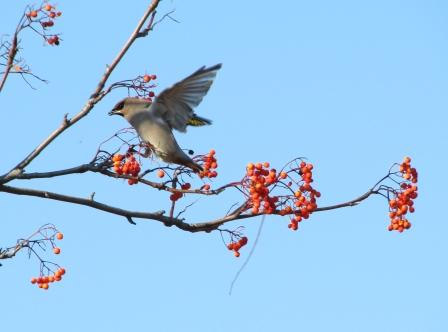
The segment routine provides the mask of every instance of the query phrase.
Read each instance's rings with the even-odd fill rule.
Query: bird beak
[[[114,115],[118,115],[123,116],[123,113],[119,110],[113,109],[107,114],[110,116]]]

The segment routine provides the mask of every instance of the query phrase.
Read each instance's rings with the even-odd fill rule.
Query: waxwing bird
[[[221,63],[207,68],[204,66],[189,76],[163,91],[155,98],[153,102],[143,99],[132,97],[125,98],[116,104],[114,108],[109,112],[109,115],[121,115],[135,128],[142,141],[148,143],[155,154],[161,159],[166,162],[187,166],[195,172],[202,172],[202,167],[193,161],[179,146],[172,132],[175,129],[181,132],[186,132],[187,126],[197,126],[210,125],[211,121],[195,114],[193,110],[202,100],[209,90],[216,76],[217,72],[221,67]]]

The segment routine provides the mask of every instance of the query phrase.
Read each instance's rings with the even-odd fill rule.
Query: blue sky
[[[38,272],[38,263],[22,254],[0,267],[2,327],[41,331],[51,326],[62,326],[66,332],[85,330],[114,331],[141,329],[151,331],[447,331],[446,309],[448,296],[446,259],[448,227],[443,213],[447,138],[448,34],[448,4],[443,1],[287,1],[276,4],[265,1],[162,1],[160,15],[173,9],[180,24],[167,20],[160,24],[149,38],[138,40],[111,77],[111,82],[129,78],[146,72],[158,74],[159,91],[202,66],[223,62],[223,68],[197,113],[215,121],[211,127],[189,130],[188,135],[176,134],[181,145],[199,152],[216,149],[220,174],[213,185],[217,186],[241,178],[248,161],[269,161],[277,169],[296,156],[306,156],[315,165],[315,185],[322,193],[319,206],[342,202],[360,195],[386,173],[390,165],[409,155],[419,171],[419,195],[411,220],[414,228],[402,234],[387,232],[387,201],[376,196],[356,207],[315,214],[296,232],[290,232],[287,219],[268,217],[254,255],[229,297],[229,285],[250,249],[242,250],[238,260],[223,246],[219,234],[190,234],[150,221],[139,221],[137,226],[130,226],[125,219],[83,207],[38,199],[1,194],[2,224],[0,246],[8,246],[47,222],[54,223],[66,234],[56,261],[67,268],[67,277],[46,293],[29,284],[28,279]],[[83,0],[57,3],[64,14],[54,28],[62,33],[61,47],[44,47],[36,35],[23,35],[23,55],[36,73],[51,81],[46,85],[35,82],[36,91],[29,89],[22,80],[12,76],[0,97],[2,117],[1,133],[4,144],[1,173],[10,169],[61,123],[63,113],[76,114],[93,90],[107,63],[113,59],[147,6],[147,1],[137,0],[127,4],[101,3]],[[96,107],[90,115],[58,139],[27,170],[40,171],[69,167],[90,161],[99,143],[127,124],[106,114],[126,91],[115,91]],[[150,211],[168,207],[168,195],[96,175],[87,174],[52,180],[14,183],[18,186],[34,187],[87,197],[94,191],[98,200],[125,208]],[[221,216],[242,197],[231,191],[220,197],[200,200],[188,213],[189,221],[201,221]],[[20,0],[1,7],[0,33],[11,33],[27,1]],[[250,241],[255,237],[260,220],[252,219],[230,225],[244,225]]]

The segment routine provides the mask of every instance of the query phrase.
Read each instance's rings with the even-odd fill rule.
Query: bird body
[[[168,124],[159,117],[154,115],[150,109],[143,109],[140,111],[134,112],[128,119],[129,123],[135,128],[138,134],[144,142],[149,143],[153,149],[154,153],[162,160],[169,163],[184,164],[190,164],[191,159],[179,146]]]
[[[136,130],[141,139],[150,145],[156,156],[166,162],[187,166],[196,172],[202,171],[202,167],[193,161],[179,146],[172,132],[172,128],[185,133],[188,125],[195,126],[210,125],[211,121],[196,115],[193,110],[202,100],[208,91],[216,75],[217,71],[221,68],[221,63],[209,68],[203,67],[198,70],[188,77],[162,92],[153,102],[143,99],[128,97],[117,103],[109,114],[112,115],[116,114],[124,117]]]

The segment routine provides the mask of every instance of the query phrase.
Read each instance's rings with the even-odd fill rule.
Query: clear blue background
[[[40,331],[59,326],[66,331],[300,331],[448,331],[446,311],[448,294],[446,201],[448,49],[447,1],[231,1],[163,1],[159,9],[160,15],[176,8],[173,16],[181,22],[163,21],[149,38],[138,40],[113,74],[110,82],[130,78],[146,72],[158,74],[159,89],[176,82],[200,66],[224,63],[215,83],[196,112],[215,121],[212,126],[177,135],[182,146],[202,153],[216,148],[220,174],[213,187],[241,178],[248,161],[269,161],[277,168],[296,156],[307,156],[315,165],[315,184],[323,194],[319,206],[347,201],[363,193],[385,173],[391,164],[410,154],[420,173],[419,196],[411,230],[402,234],[387,232],[387,201],[375,196],[357,207],[314,214],[297,232],[288,231],[286,218],[268,217],[255,254],[236,285],[232,297],[227,294],[232,279],[250,250],[246,247],[238,260],[223,246],[219,234],[191,234],[150,221],[140,221],[133,227],[123,218],[84,207],[0,193],[2,221],[0,244],[7,247],[48,221],[57,225],[65,234],[60,257],[48,256],[67,268],[66,278],[46,292],[28,283],[29,277],[38,274],[38,262],[28,260],[24,252],[0,268],[1,328]],[[119,50],[147,6],[149,1],[103,2],[81,1],[58,1],[63,15],[53,29],[62,33],[61,47],[43,46],[41,40],[28,32],[22,37],[23,55],[36,73],[51,81],[48,86],[35,81],[36,92],[17,77],[11,77],[0,97],[2,150],[1,173],[10,169],[60,124],[64,113],[76,114],[94,89],[105,67]],[[69,167],[89,161],[101,141],[127,125],[120,119],[106,114],[125,91],[116,91],[96,107],[93,112],[51,145],[26,171],[43,171]],[[168,194],[93,174],[86,174],[51,180],[14,182],[18,186],[34,187],[87,197],[94,191],[97,200],[130,209],[152,211],[168,207]],[[189,222],[202,221],[221,216],[242,197],[231,191],[218,198],[202,198],[188,213]],[[11,33],[27,1],[3,3],[0,10],[0,33]],[[244,224],[252,245],[260,220],[252,219],[228,225],[234,227]]]

